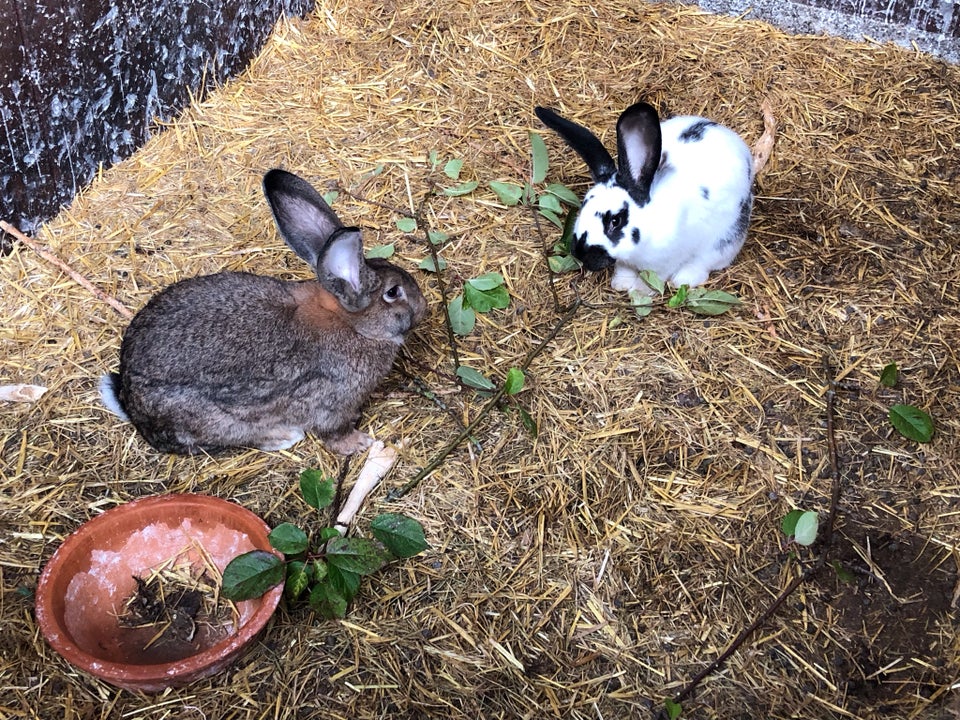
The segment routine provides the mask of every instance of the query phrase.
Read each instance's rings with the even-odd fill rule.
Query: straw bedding
[[[359,527],[384,508],[420,518],[433,548],[369,580],[343,622],[318,622],[302,607],[282,608],[257,648],[229,671],[206,682],[151,698],[115,690],[77,673],[46,646],[33,623],[31,592],[39,571],[63,537],[103,509],[152,493],[198,491],[235,499],[271,522],[314,522],[295,487],[306,466],[337,473],[341,462],[311,437],[287,451],[186,458],[159,455],[98,404],[96,378],[115,367],[124,318],[20,244],[2,257],[1,381],[49,387],[38,402],[0,404],[0,613],[0,715],[29,718],[373,718],[377,717],[602,718],[650,716],[729,644],[819,552],[838,562],[810,580],[684,703],[685,718],[950,718],[959,716],[957,582],[960,489],[957,236],[959,231],[958,68],[901,49],[782,34],[767,25],[705,15],[689,8],[620,2],[399,4],[328,1],[309,20],[284,22],[245,74],[196,103],[130,159],[107,171],[38,237],[87,279],[134,311],[171,281],[227,268],[302,279],[309,271],[279,240],[258,186],[263,170],[279,165],[341,192],[334,206],[346,221],[365,226],[367,246],[395,242],[397,262],[411,269],[428,254],[424,239],[395,229],[400,213],[421,214],[425,228],[443,231],[448,293],[483,272],[502,272],[513,300],[457,343],[460,361],[499,381],[551,332],[575,297],[584,302],[531,364],[519,402],[538,424],[533,438],[509,405],[488,415],[473,436],[402,500],[388,503],[384,492],[407,481],[480,412],[485,400],[455,382],[436,278],[417,272],[433,311],[367,409],[360,426],[404,446],[398,466],[361,513]],[[641,321],[600,275],[557,277],[555,303],[532,214],[498,204],[488,181],[522,181],[529,173],[529,130],[543,133],[552,154],[551,178],[583,191],[588,181],[580,161],[536,123],[531,107],[548,104],[592,127],[612,146],[616,114],[642,95],[668,114],[703,113],[735,128],[752,144],[763,130],[759,103],[769,97],[779,124],[773,157],[758,179],[755,213],[747,245],[731,269],[712,275],[709,286],[738,293],[743,306],[712,320],[661,307]],[[830,510],[832,438],[842,479],[836,531],[829,547],[805,550],[787,546],[779,521],[791,508]],[[899,401],[924,408],[938,425],[933,443],[918,446],[890,429],[886,408]],[[431,188],[452,184],[428,157],[464,159],[463,179],[481,183],[471,195],[450,198]],[[877,375],[889,361],[902,368],[897,388],[881,388]],[[835,432],[826,424],[831,380],[836,380]]]

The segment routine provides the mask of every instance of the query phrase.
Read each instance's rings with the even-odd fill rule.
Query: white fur
[[[109,374],[105,374],[100,377],[98,384],[98,389],[103,405],[111,412],[124,421],[130,421],[123,409],[118,398],[113,376]]]
[[[703,284],[711,271],[729,266],[741,248],[747,232],[736,232],[743,202],[752,203],[752,158],[749,148],[735,132],[723,126],[713,125],[704,128],[702,140],[685,142],[678,139],[682,133],[703,118],[680,116],[661,122],[662,144],[661,163],[650,189],[650,201],[641,208],[618,183],[616,176],[592,188],[586,195],[574,229],[577,238],[586,233],[586,245],[602,247],[616,262],[611,286],[618,291],[636,290],[648,293],[653,291],[637,277],[640,270],[651,270],[673,286]],[[617,212],[626,203],[629,207],[624,235],[616,246],[605,235],[601,217],[605,211]],[[639,229],[640,241],[635,244],[632,239],[633,228]]]

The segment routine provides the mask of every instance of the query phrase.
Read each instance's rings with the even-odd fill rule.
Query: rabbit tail
[[[124,421],[129,421],[129,417],[123,408],[119,396],[119,391],[120,375],[117,373],[109,373],[101,376],[98,386],[101,400],[106,408]]]

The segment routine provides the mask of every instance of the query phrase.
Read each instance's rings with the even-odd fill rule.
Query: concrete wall
[[[684,0],[698,5],[705,10],[767,21],[788,31],[797,33],[834,35],[860,41],[867,38],[882,42],[889,41],[908,48],[916,47],[922,51],[938,56],[951,63],[960,63],[960,0]]]

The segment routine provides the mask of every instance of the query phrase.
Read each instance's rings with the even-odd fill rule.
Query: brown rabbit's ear
[[[379,288],[379,280],[376,274],[368,265],[364,257],[360,232],[357,227],[340,228],[329,239],[321,254],[316,270],[321,285],[338,299],[341,305],[350,312],[355,312],[365,309],[370,303]]]
[[[299,256],[316,269],[319,258],[332,235],[343,227],[338,217],[320,195],[308,182],[293,174],[279,169],[273,169],[266,173],[263,180],[263,189],[280,232],[287,243]]]

